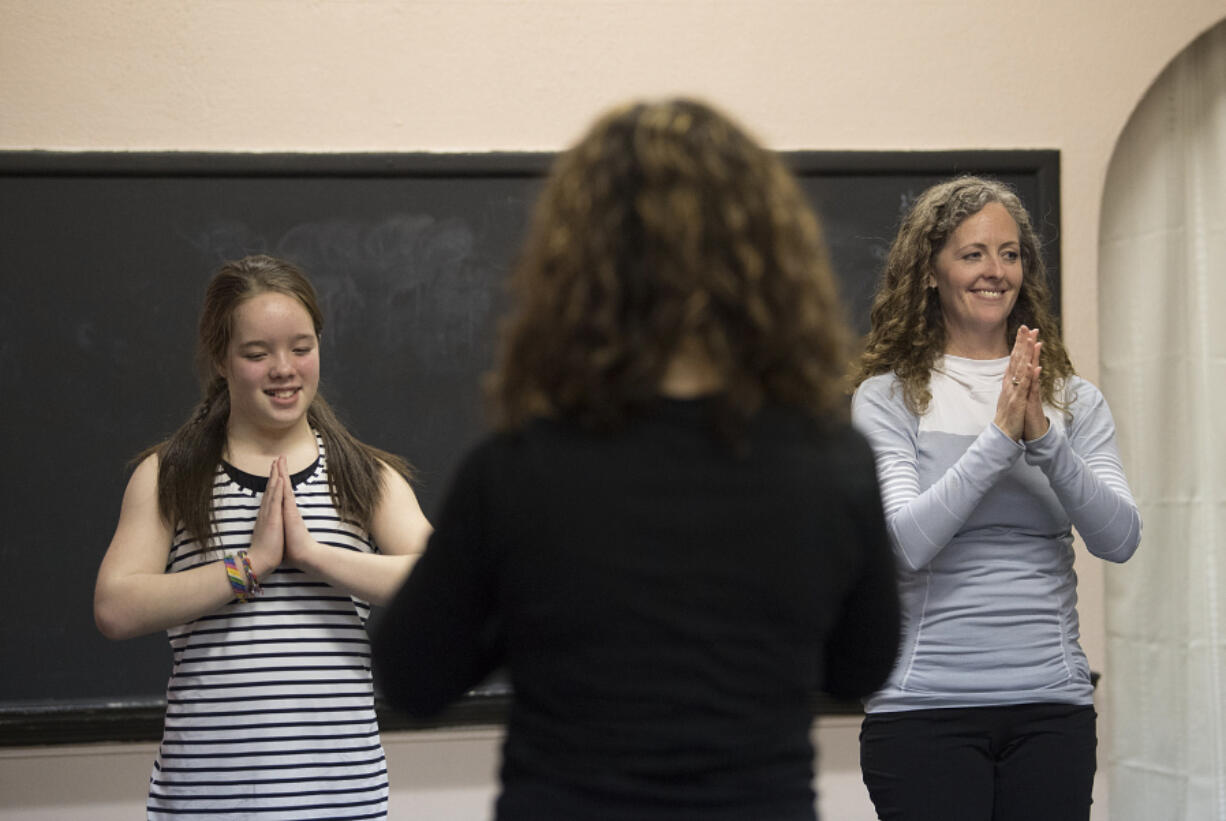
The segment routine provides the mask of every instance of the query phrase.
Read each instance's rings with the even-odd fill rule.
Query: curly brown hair
[[[1058,321],[1051,309],[1051,292],[1038,238],[1027,212],[1017,195],[1002,182],[971,176],[961,176],[926,189],[909,209],[890,249],[871,310],[871,328],[852,376],[852,387],[877,374],[894,372],[902,385],[904,402],[913,413],[923,414],[931,399],[929,383],[934,362],[945,352],[946,334],[938,293],[927,284],[935,275],[935,258],[961,223],[993,201],[1003,206],[1017,224],[1023,267],[1023,278],[1016,302],[1008,318],[1005,340],[1011,340],[1021,325],[1039,329],[1042,400],[1065,411],[1068,403],[1058,390],[1060,382],[1075,373],[1061,338]]]
[[[536,416],[567,417],[590,429],[614,429],[656,398],[667,365],[682,345],[696,344],[718,372],[722,420],[735,429],[767,402],[801,407],[817,420],[839,417],[845,410],[842,382],[850,337],[816,219],[789,170],[728,117],[699,101],[675,99],[628,104],[603,115],[577,144],[558,158],[542,193],[511,284],[518,310],[504,326],[499,363],[488,384],[496,422],[503,428],[516,428]]]

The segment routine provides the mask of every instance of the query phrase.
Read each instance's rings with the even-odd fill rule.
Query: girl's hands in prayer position
[[[312,567],[312,559],[318,551],[324,548],[311,536],[302,517],[293,492],[286,459],[283,455],[277,461],[277,468],[285,489],[281,502],[282,518],[284,523],[285,561],[298,569],[307,570]]]
[[[262,578],[273,571],[281,564],[285,550],[285,531],[283,521],[283,497],[288,494],[292,499],[292,491],[288,491],[288,479],[283,479],[278,466],[284,457],[274,461],[270,470],[269,481],[258,512],[252,535],[251,545],[248,551],[248,558],[257,577]]]

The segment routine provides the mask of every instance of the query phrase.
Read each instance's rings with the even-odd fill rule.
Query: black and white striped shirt
[[[163,737],[151,778],[147,818],[370,819],[386,819],[388,788],[386,765],[374,709],[369,645],[365,625],[370,606],[310,575],[283,565],[262,582],[264,594],[248,602],[233,601],[217,611],[168,631],[174,657]],[[218,469],[213,494],[218,535],[212,550],[204,550],[181,529],[175,534],[166,572],[183,571],[247,548],[267,480],[222,464]],[[291,480],[307,528],[322,544],[365,552],[376,550],[365,529],[340,519],[330,497],[322,441],[318,460]]]

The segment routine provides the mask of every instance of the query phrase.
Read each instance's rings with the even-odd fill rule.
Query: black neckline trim
[[[256,493],[262,493],[267,487],[268,477],[251,474],[237,468],[223,459],[221,465],[223,469],[231,480],[239,486]],[[313,475],[320,465],[321,457],[317,456],[315,460],[307,467],[290,475],[292,486],[299,486]]]

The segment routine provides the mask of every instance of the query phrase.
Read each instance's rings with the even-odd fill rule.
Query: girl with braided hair
[[[315,291],[302,271],[287,261],[255,255],[223,265],[209,283],[199,324],[197,359],[204,397],[185,425],[141,457],[125,491],[119,522],[97,575],[95,617],[102,633],[116,640],[166,629],[174,654],[163,737],[154,766],[147,805],[148,818],[385,819],[389,784],[376,718],[365,624],[371,603],[386,603],[404,578],[431,529],[408,483],[410,472],[404,460],[361,443],[348,432],[319,393],[321,315]]]

